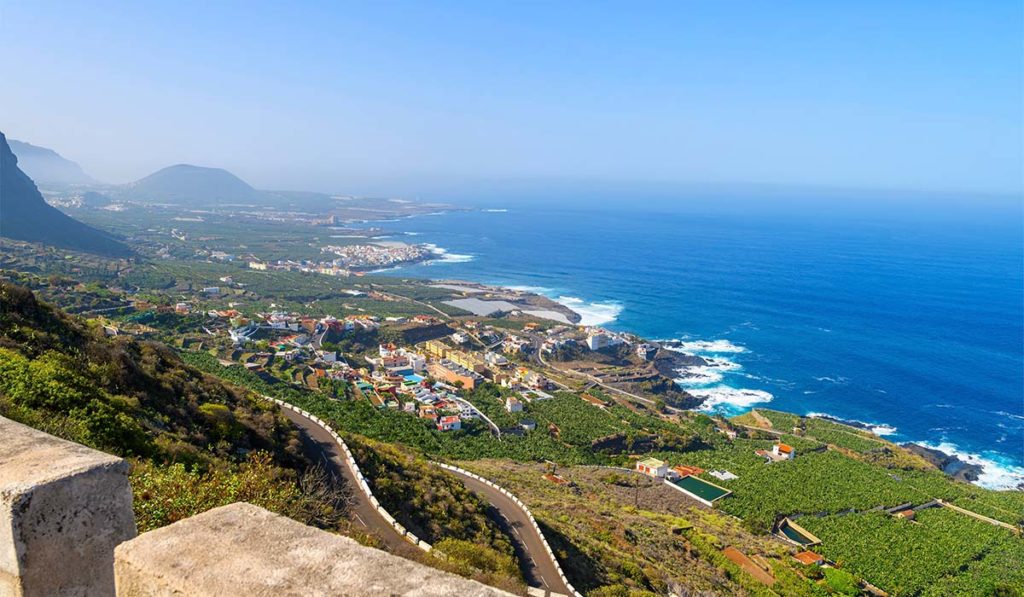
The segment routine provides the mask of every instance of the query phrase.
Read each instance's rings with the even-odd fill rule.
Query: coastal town
[[[526,323],[517,332],[473,319],[454,320],[437,316],[381,317],[374,314],[314,317],[278,310],[245,315],[228,302],[226,308],[202,310],[201,305],[217,301],[223,291],[219,285],[199,288],[197,300],[157,306],[141,299],[131,302],[137,324],[109,325],[105,329],[112,335],[145,331],[148,312],[202,317],[202,335],[186,335],[181,344],[192,350],[212,350],[224,364],[240,364],[251,372],[272,377],[284,375],[289,381],[317,390],[339,381],[354,399],[367,400],[377,408],[397,410],[430,422],[439,431],[459,430],[470,421],[481,421],[496,434],[530,432],[536,424],[524,415],[516,428],[500,428],[462,395],[489,383],[503,390],[503,406],[509,414],[528,413],[530,403],[552,399],[552,392],[568,386],[545,375],[548,370],[557,376],[565,373],[546,363],[569,349],[595,353],[622,348],[640,363],[652,358],[657,347],[646,342],[634,343],[632,337],[596,327]],[[365,351],[344,354],[336,348],[347,337],[376,336],[383,328],[397,341],[378,344]],[[587,394],[583,399],[601,408],[605,403]],[[233,279],[225,278],[221,283],[234,284]],[[414,338],[404,344],[399,338]]]
[[[762,410],[728,418],[701,411],[701,400],[680,389],[675,379],[715,363],[688,353],[679,343],[654,341],[626,332],[580,323],[579,315],[550,299],[525,291],[458,280],[413,280],[371,275],[327,275],[299,259],[258,258],[238,249],[203,247],[194,250],[190,269],[177,269],[171,256],[142,269],[133,263],[64,258],[28,245],[9,244],[0,263],[7,277],[88,318],[95,329],[114,342],[153,341],[172,345],[187,365],[275,399],[291,401],[352,435],[406,446],[509,485],[538,504],[556,494],[558,508],[542,512],[548,522],[607,565],[601,540],[605,518],[581,490],[672,515],[660,531],[702,547],[704,556],[766,588],[790,587],[836,577],[879,596],[914,571],[902,567],[892,574],[869,567],[874,548],[847,547],[858,526],[873,520],[880,540],[905,540],[923,546],[942,525],[971,529],[969,535],[1006,543],[993,559],[1019,541],[1020,519],[1000,501],[1013,498],[953,480],[925,458],[863,430],[826,419]],[[965,561],[946,534],[929,550],[927,570],[919,573],[918,587],[942,576],[946,560]],[[618,537],[628,537],[627,528],[652,522],[623,511],[615,516]],[[687,574],[693,558],[668,562],[673,574]],[[107,272],[104,284],[75,280],[87,272]],[[25,271],[42,267],[59,272],[44,278]],[[586,512],[585,517],[559,521],[564,511]],[[639,550],[628,557],[650,563]],[[587,583],[576,570],[573,583]],[[805,512],[830,512],[822,519]],[[849,570],[864,571],[858,581]]]

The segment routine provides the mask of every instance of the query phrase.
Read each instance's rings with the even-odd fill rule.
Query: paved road
[[[373,507],[366,495],[361,491],[353,471],[348,467],[341,449],[328,432],[311,420],[292,410],[282,408],[281,412],[291,420],[301,431],[305,448],[310,457],[322,462],[335,479],[340,476],[351,490],[352,499],[349,511],[353,520],[381,541],[387,551],[413,560],[423,552],[403,538]]]
[[[560,579],[554,562],[544,548],[542,539],[530,522],[527,514],[508,497],[498,490],[470,477],[451,471],[446,471],[455,475],[472,491],[484,497],[498,512],[506,527],[505,531],[512,541],[527,583],[531,586],[541,588],[556,594],[569,594],[569,590]]]
[[[332,476],[343,478],[351,490],[352,498],[350,513],[353,520],[373,535],[380,539],[387,551],[411,559],[416,559],[422,552],[398,534],[390,524],[379,514],[359,488],[354,472],[347,466],[341,449],[328,432],[311,420],[290,409],[281,410],[299,429],[308,454],[325,465]],[[483,496],[497,510],[505,531],[512,542],[527,582],[530,586],[541,588],[554,594],[569,594],[568,589],[559,577],[554,563],[545,550],[540,536],[530,523],[527,514],[509,498],[497,490],[475,479],[453,472],[471,490]]]

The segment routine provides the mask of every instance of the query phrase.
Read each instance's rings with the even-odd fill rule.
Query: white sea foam
[[[423,245],[428,248],[438,259],[427,261],[428,265],[436,264],[457,263],[462,263],[471,261],[476,257],[468,254],[460,254],[450,253],[449,251],[434,244],[427,243]]]
[[[870,427],[870,431],[876,435],[880,436],[884,436],[893,435],[897,433],[897,428],[889,425],[882,424],[880,425],[874,425]]]
[[[553,290],[550,288],[537,286],[523,285],[513,285],[509,286],[503,286],[507,289],[523,292],[527,292],[545,296]]]
[[[859,426],[879,436],[885,436],[892,435],[897,433],[897,428],[888,424],[867,422],[854,419],[846,419],[824,413],[814,412],[809,412],[804,416],[812,418],[817,418],[830,419],[837,422],[850,424],[854,426]]]
[[[555,301],[567,307],[581,316],[580,325],[589,326],[597,326],[606,324],[615,320],[624,308],[620,303],[609,301],[588,303],[581,298],[569,296],[558,296]]]
[[[677,371],[682,375],[674,380],[686,388],[694,388],[722,382],[725,374],[741,369],[742,365],[722,358],[704,357],[706,365],[698,365],[682,367]]]
[[[770,402],[774,397],[768,391],[736,388],[721,385],[709,388],[688,390],[688,393],[705,400],[698,410],[709,412],[723,412],[728,413],[752,408],[756,404]]]
[[[948,455],[956,457],[962,461],[983,467],[975,484],[990,489],[1015,489],[1024,482],[1024,467],[1007,462],[1005,456],[991,453],[979,454],[962,451],[957,445],[945,441],[937,444],[926,442],[914,442],[928,448],[938,450]]]
[[[691,388],[713,384],[721,382],[724,377],[722,373],[706,367],[690,367],[681,369],[682,377],[675,378],[675,382],[685,387]]]
[[[991,411],[995,414],[1003,416],[1009,418],[1017,420],[1024,421],[1024,416],[1017,414],[1011,413],[1004,411]]]
[[[688,354],[734,354],[743,353],[747,351],[745,347],[734,344],[728,340],[722,339],[717,340],[703,340],[681,341],[675,346],[665,346],[669,349]]]
[[[823,382],[829,382],[838,385],[843,385],[847,384],[850,380],[843,376],[837,376],[835,377],[827,376],[814,377],[815,380]]]
[[[507,213],[509,209],[500,208],[502,209],[486,209],[482,210],[483,212],[492,213]]]

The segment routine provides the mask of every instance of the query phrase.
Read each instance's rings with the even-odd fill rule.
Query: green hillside
[[[304,494],[298,482],[310,465],[302,454],[298,433],[274,406],[185,365],[171,349],[158,343],[104,337],[102,329],[82,323],[37,300],[31,291],[0,281],[0,414],[60,437],[129,458],[133,464],[131,477],[140,529],[159,526],[209,508],[239,500],[251,501],[309,523],[330,523],[334,514],[324,508],[323,497]]]

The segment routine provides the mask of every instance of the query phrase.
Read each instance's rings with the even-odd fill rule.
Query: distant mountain
[[[24,172],[35,181],[45,185],[77,185],[96,184],[97,181],[84,172],[77,163],[67,159],[50,149],[11,139],[9,143],[12,151],[18,158],[19,165]]]
[[[105,233],[79,222],[46,203],[32,179],[19,168],[19,160],[12,151],[4,134],[0,131],[0,236],[20,240],[43,243],[65,248],[114,256],[127,256],[132,253],[128,247]]]
[[[181,164],[162,169],[125,187],[124,194],[129,198],[134,200],[192,206],[207,206],[228,203],[249,203],[262,201],[264,194],[233,174],[223,169]]]

